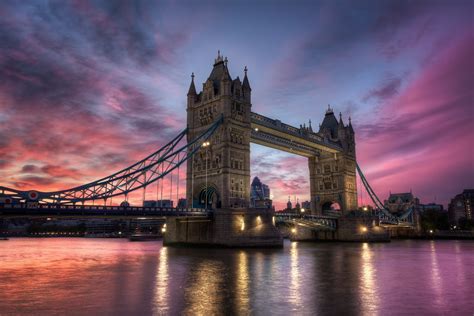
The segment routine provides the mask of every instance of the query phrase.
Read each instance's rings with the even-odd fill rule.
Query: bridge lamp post
[[[206,167],[205,170],[205,189],[206,187],[205,194],[206,194],[205,201],[205,210],[207,210],[208,202],[208,163],[208,147],[210,146],[210,142],[209,141],[205,141],[202,146],[204,147],[206,151],[205,162]]]

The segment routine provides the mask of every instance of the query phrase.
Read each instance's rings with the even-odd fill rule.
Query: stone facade
[[[233,208],[215,210],[211,218],[204,217],[200,218],[192,217],[168,217],[166,221],[167,229],[164,239],[164,246],[179,245],[192,245],[213,246],[236,247],[283,247],[283,239],[273,222],[273,213],[271,210],[241,209]]]
[[[389,210],[392,214],[396,214],[400,215],[406,212],[408,209],[413,208],[416,210],[420,210],[421,208],[420,202],[418,198],[413,195],[411,191],[408,193],[390,193],[388,199],[384,201],[385,208]]]
[[[221,208],[244,208],[250,205],[250,141],[257,142],[275,148],[307,156],[310,176],[311,214],[320,214],[327,205],[338,203],[343,211],[353,210],[357,209],[355,136],[350,120],[346,126],[340,117],[339,121],[335,118],[333,110],[329,108],[321,125],[318,133],[313,132],[311,125],[296,128],[251,112],[251,90],[246,69],[243,81],[238,78],[232,79],[227,66],[227,59],[218,54],[209,77],[204,84],[201,93],[196,91],[193,74],[187,97],[188,142],[200,135],[222,116],[223,122],[209,140],[210,145],[202,148],[187,163],[187,204],[191,207],[205,207],[214,209]],[[253,130],[252,114],[256,117],[257,123],[266,125]]]
[[[215,61],[211,74],[204,84],[201,92],[197,93],[194,84],[194,75],[189,89],[187,102],[188,142],[201,134],[222,115],[224,121],[209,140],[210,145],[202,148],[187,163],[187,196],[188,204],[197,207],[203,207],[206,203],[206,194],[209,208],[237,208],[248,207],[250,199],[250,134],[251,90],[246,72],[242,83],[239,77],[232,79],[227,66],[227,58],[225,59],[219,54]]]
[[[319,156],[310,157],[308,160],[310,178],[311,212],[314,214],[322,214],[324,210],[330,210],[330,205],[334,203],[338,203],[343,211],[353,210],[357,209],[356,159],[355,144],[355,136],[350,119],[348,125],[344,124],[340,115],[339,123],[337,120],[332,109],[328,108],[326,112],[325,117],[319,131],[324,137],[340,144],[344,151],[337,153],[331,153],[322,151]]]

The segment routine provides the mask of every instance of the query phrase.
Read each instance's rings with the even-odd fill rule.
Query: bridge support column
[[[334,211],[330,209],[323,209],[323,206],[328,205],[339,204],[341,213],[344,213],[348,211],[357,209],[357,191],[355,169],[355,158],[341,153],[335,154],[322,152],[320,156],[316,156],[308,158],[308,163],[310,179],[311,213],[315,215],[325,215],[322,213]]]
[[[269,210],[251,209],[221,209],[213,212],[210,217],[168,217],[166,232],[164,236],[164,246],[209,246],[232,247],[283,247],[283,239],[278,230],[273,223],[273,212]]]

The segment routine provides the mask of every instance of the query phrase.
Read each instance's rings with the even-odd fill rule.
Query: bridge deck
[[[7,218],[30,217],[72,217],[117,218],[153,218],[171,216],[191,216],[208,217],[213,213],[209,210],[195,208],[191,209],[183,209],[159,207],[136,207],[106,206],[96,206],[86,205],[82,206],[62,205],[45,205],[29,206],[24,204],[13,205],[0,205],[0,217]]]

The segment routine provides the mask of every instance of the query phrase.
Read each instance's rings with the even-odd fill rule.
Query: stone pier
[[[378,218],[370,216],[358,217],[344,216],[337,219],[337,229],[333,231],[324,229],[316,230],[315,229],[296,225],[290,230],[289,238],[294,241],[341,241],[364,242],[386,242],[390,241],[390,234],[385,228],[379,225]]]
[[[257,209],[244,209],[219,209],[214,211],[210,217],[168,217],[166,221],[166,232],[164,236],[164,246],[208,246],[231,247],[283,247],[283,239],[278,229],[274,226],[273,211]]]

